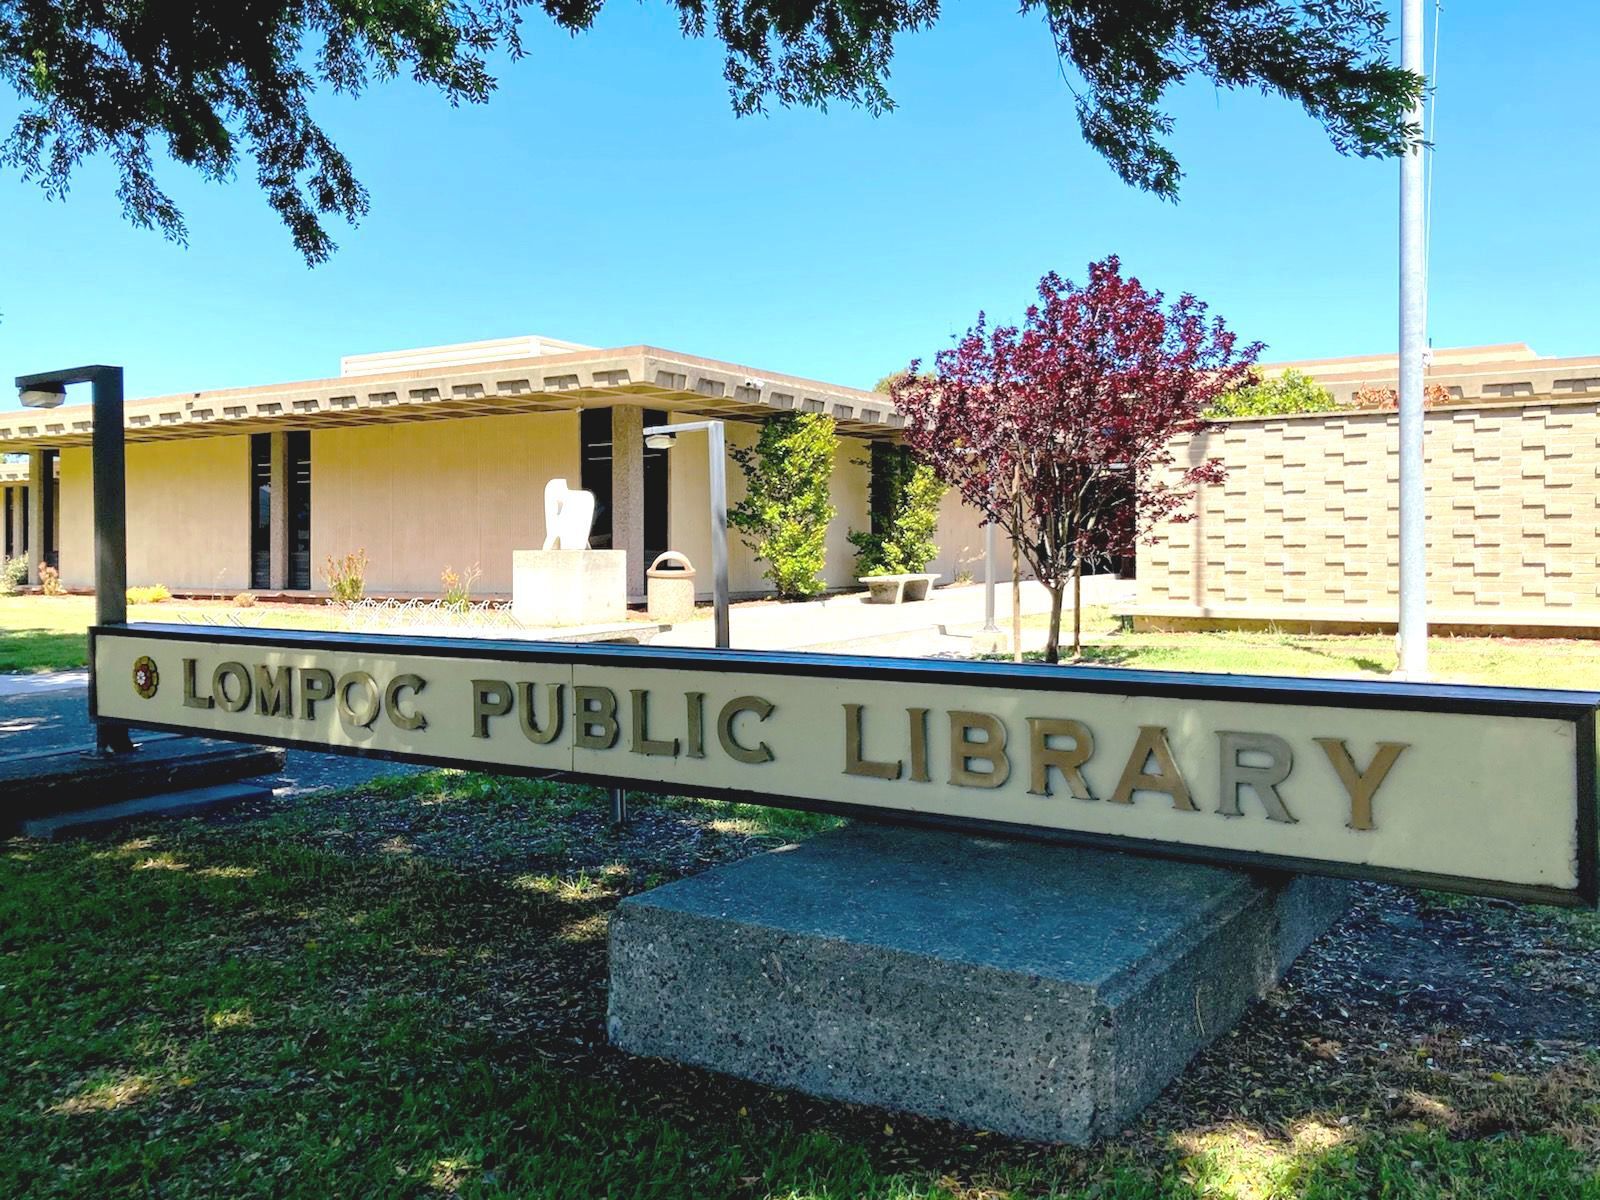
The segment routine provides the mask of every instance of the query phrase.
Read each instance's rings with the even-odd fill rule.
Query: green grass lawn
[[[0,672],[29,672],[79,667],[86,665],[87,648],[85,632],[94,619],[93,598],[73,596],[53,597],[31,596],[0,597]]]
[[[1382,676],[1393,673],[1398,662],[1393,635],[1320,635],[1272,632],[1136,633],[1122,630],[1107,608],[1085,608],[1083,661],[1089,664],[1183,671],[1334,677]],[[1436,637],[1429,640],[1430,673],[1438,681],[1538,687],[1589,689],[1600,688],[1600,640]],[[1025,618],[1025,629],[1045,629],[1046,617]],[[1070,626],[1062,631],[1065,645],[1070,646]]]
[[[1040,1148],[857,1106],[829,1104],[611,1052],[603,1036],[606,916],[622,896],[830,825],[826,818],[691,801],[645,801],[627,832],[606,829],[602,793],[588,789],[435,771],[217,824],[162,825],[109,842],[0,845],[0,1197],[395,1196],[1002,1200],[1051,1196],[1116,1200],[1432,1198],[1600,1198],[1600,1064],[1588,1059],[1529,1075],[1446,1038],[1408,1037],[1360,1017],[1330,1032],[1327,1000],[1291,986],[1197,1063],[1193,1085],[1164,1100],[1128,1137],[1086,1150]]]
[[[94,620],[94,599],[88,596],[72,595],[53,597],[26,595],[0,598],[0,673],[33,672],[84,667],[87,662],[87,630]],[[223,622],[245,613],[253,624],[309,629],[340,628],[338,617],[321,605],[258,605],[243,611],[230,602],[171,601],[130,606],[129,617],[133,621],[187,623]]]
[[[1263,632],[1135,633],[1121,631],[1107,608],[1085,609],[1085,661],[1091,664],[1191,671],[1340,677],[1385,675],[1393,672],[1397,658],[1392,636],[1330,636]],[[1447,681],[1564,688],[1600,688],[1600,641],[1438,637],[1430,641],[1430,663],[1435,678]],[[86,630],[93,619],[92,597],[0,597],[0,674],[81,667],[86,663]],[[193,622],[224,621],[240,612],[230,604],[176,601],[131,608],[130,619],[142,621]],[[321,606],[274,605],[249,610],[250,623],[312,629],[337,627],[337,617]],[[1045,618],[1034,616],[1024,622],[1029,629],[1042,628]]]

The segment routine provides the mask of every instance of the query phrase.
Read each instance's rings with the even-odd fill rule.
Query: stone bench
[[[939,578],[936,574],[917,574],[908,573],[877,575],[862,577],[857,581],[869,588],[867,602],[872,603],[896,604],[926,600],[931,585]]]

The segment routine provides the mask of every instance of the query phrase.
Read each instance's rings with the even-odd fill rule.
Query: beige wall
[[[58,546],[62,584],[70,588],[91,587],[93,583],[92,475],[90,448],[63,448],[59,459],[60,505],[60,538]],[[130,521],[127,531],[130,559],[133,549],[145,536],[144,531],[134,528]],[[129,459],[142,447],[128,446]]]
[[[128,558],[129,586],[162,584],[175,590],[240,591],[249,585],[249,437],[238,436],[130,444],[126,455]],[[92,471],[89,448],[66,448],[60,458],[59,550],[62,584],[74,588],[93,586]]]
[[[1393,612],[1397,604],[1397,417],[1392,413],[1354,413],[1290,418],[1236,420],[1177,448],[1180,463],[1219,456],[1229,469],[1225,484],[1200,491],[1192,523],[1164,525],[1155,544],[1140,546],[1138,557],[1139,609],[1180,615],[1205,610],[1244,617],[1366,607]],[[1430,410],[1425,417],[1429,601],[1439,614],[1600,614],[1600,530],[1597,526],[1600,403],[1583,402],[1455,407]]]
[[[326,558],[364,548],[370,560],[366,587],[373,592],[437,593],[445,566],[462,570],[478,564],[484,572],[475,587],[477,594],[510,593],[513,550],[539,548],[544,538],[543,488],[550,478],[565,478],[576,488],[580,481],[578,414],[553,413],[315,430],[312,435],[312,589],[323,590],[322,568]]]
[[[935,539],[940,551],[928,569],[939,574],[941,583],[952,583],[963,572],[981,583],[984,576],[984,533],[981,514],[963,501],[956,489],[949,489],[941,502],[939,523]],[[1009,581],[1011,576],[1010,540],[1003,531],[997,531],[996,550],[998,560],[995,567],[997,581]],[[1022,566],[1023,577],[1031,577],[1025,562]]]
[[[442,568],[483,568],[475,592],[481,596],[510,594],[512,551],[540,546],[543,539],[543,489],[548,480],[562,476],[577,487],[581,475],[578,413],[550,413],[317,429],[312,434],[312,589],[324,590],[323,565],[328,557],[364,548],[370,560],[367,585],[373,593],[437,593]],[[249,587],[249,436],[237,436],[133,444],[128,447],[129,583],[133,585],[161,583],[173,589],[236,592]],[[696,564],[702,596],[710,597],[711,581],[708,470],[703,436],[690,434],[669,456],[670,542]],[[830,589],[855,587],[855,555],[847,533],[869,526],[869,446],[859,438],[841,437],[831,493],[838,515],[829,530],[824,580]],[[60,551],[64,583],[73,588],[93,586],[91,457],[88,448],[69,448],[61,453]],[[977,514],[951,493],[944,499],[937,539],[941,552],[930,568],[949,583],[960,570],[982,578],[983,537]],[[734,529],[730,533],[730,587],[736,595],[771,591],[759,564]],[[732,445],[753,446],[758,427],[730,421],[725,430]],[[742,473],[728,462],[729,504],[745,495]],[[1002,537],[1000,577],[1008,577],[1008,552]]]
[[[829,528],[826,544],[827,561],[822,576],[830,588],[848,588],[857,586],[855,550],[847,538],[851,529],[870,529],[870,444],[862,439],[840,437],[830,493],[837,515]]]

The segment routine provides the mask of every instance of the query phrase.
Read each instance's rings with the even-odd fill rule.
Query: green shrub
[[[252,593],[247,591],[237,594],[233,599],[234,605],[239,608],[252,608],[256,603],[256,596]]]
[[[814,596],[825,588],[819,576],[824,565],[827,527],[836,513],[830,499],[830,484],[838,440],[833,419],[823,414],[783,413],[766,421],[754,448],[732,447],[729,452],[746,479],[747,496],[729,512],[729,522],[743,534],[742,540],[767,567],[764,573],[783,598]]]
[[[328,556],[323,569],[323,576],[333,601],[342,604],[352,604],[364,599],[365,577],[370,561],[363,547],[339,557]]]
[[[1255,382],[1219,397],[1205,414],[1209,417],[1264,416],[1332,411],[1339,407],[1330,391],[1312,378],[1296,370],[1290,369],[1280,376]]]
[[[0,560],[0,595],[8,596],[17,594],[27,578],[28,566],[26,555],[17,556]]]
[[[937,528],[940,504],[947,488],[930,466],[916,461],[905,448],[876,443],[872,449],[871,509],[873,525],[869,531],[851,531],[848,538],[857,550],[857,571],[859,575],[922,573],[939,551],[933,537]]]
[[[171,599],[171,593],[166,586],[159,584],[144,586],[134,586],[126,589],[126,601],[130,604],[152,604],[161,603]]]

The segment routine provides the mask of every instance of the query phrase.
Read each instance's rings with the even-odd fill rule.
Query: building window
[[[5,557],[9,559],[15,556],[17,552],[14,542],[15,499],[17,488],[7,488],[3,491],[5,495],[4,514],[4,533]]]
[[[290,561],[289,588],[308,591],[311,586],[311,506],[312,499],[310,430],[290,431],[286,436],[288,479],[288,505]]]
[[[57,450],[47,449],[42,452],[43,479],[39,485],[43,487],[42,504],[40,563],[59,569],[58,550],[56,538],[58,503],[58,485],[56,478]]]
[[[609,408],[583,409],[580,414],[581,462],[580,487],[595,496],[595,509],[589,544],[592,549],[608,549],[612,547],[613,529],[612,494],[612,414]]]
[[[589,545],[595,549],[614,548],[612,410],[608,408],[584,409],[580,414],[581,462],[580,487],[595,496],[595,516]],[[669,451],[643,448],[644,517],[643,539],[646,565],[668,547],[669,525]],[[645,427],[668,424],[669,415],[666,411],[645,410],[642,421]]]
[[[671,548],[669,544],[669,450],[645,447],[643,455],[644,498],[644,565],[648,566],[662,553]],[[670,415],[666,411],[646,410],[643,419],[644,428],[668,424]]]
[[[30,545],[31,532],[30,525],[30,490],[28,485],[15,490],[21,507],[21,545],[18,553],[26,553]]]
[[[870,444],[869,508],[870,532],[876,537],[886,533],[897,499],[911,468],[909,451],[904,447],[881,441],[875,441]]]
[[[259,433],[250,436],[250,551],[251,555],[250,586],[255,589],[270,589],[272,585],[271,574],[272,547],[271,542],[272,473],[271,434]]]

